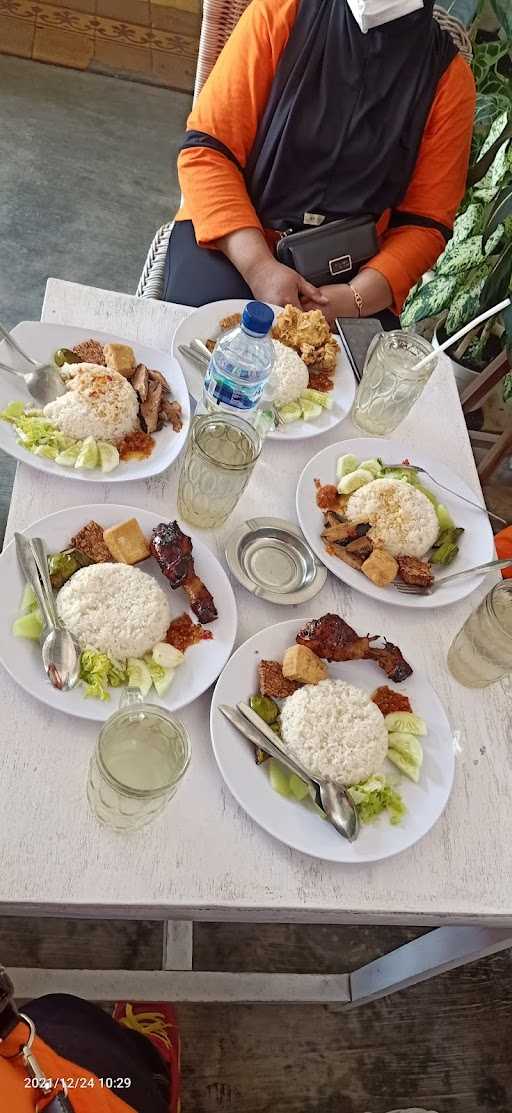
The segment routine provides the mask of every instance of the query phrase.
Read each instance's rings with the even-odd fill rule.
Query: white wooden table
[[[320,596],[293,611],[298,621],[336,609],[358,629],[379,628],[428,674],[461,734],[455,786],[447,811],[427,837],[404,854],[378,864],[352,867],[317,861],[294,852],[271,839],[240,810],[221,779],[212,754],[208,726],[209,692],[182,713],[194,744],[191,769],[175,800],[157,823],[137,835],[122,837],[99,826],[89,812],[85,794],[86,769],[98,727],[54,712],[29,697],[3,673],[0,762],[0,911],[5,914],[155,918],[169,920],[163,972],[11,971],[20,996],[61,989],[103,999],[119,996],[203,1000],[334,1000],[355,1004],[512,944],[512,784],[510,687],[504,682],[481,692],[462,688],[448,675],[445,663],[449,643],[479,595],[447,609],[420,612],[378,605],[329,576]],[[222,920],[387,923],[445,926],[348,977],[207,974],[191,971],[191,920]],[[169,350],[174,329],[185,308],[48,279],[42,320],[100,329]],[[152,510],[167,518],[175,515],[178,462],[163,477],[104,488],[45,475],[20,464],[18,468],[6,538],[41,516],[80,502],[112,501]],[[447,464],[481,493],[455,385],[448,364],[436,370],[418,405],[396,435]],[[267,443],[241,508],[223,530],[204,537],[222,561],[225,538],[241,520],[260,513],[294,519],[295,483],[306,460],[328,442],[354,435],[350,422],[315,442]],[[290,611],[256,599],[234,582],[239,614],[238,644],[263,627],[290,617]]]

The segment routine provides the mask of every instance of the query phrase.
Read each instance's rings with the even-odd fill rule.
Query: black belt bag
[[[277,244],[277,256],[280,262],[292,268],[307,280],[316,286],[347,282],[358,273],[360,266],[378,253],[378,240],[375,222],[372,217],[362,216],[333,221],[319,226],[297,232],[285,233]]]

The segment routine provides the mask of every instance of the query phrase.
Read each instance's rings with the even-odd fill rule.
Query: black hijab
[[[423,131],[441,77],[458,52],[451,38],[433,18],[433,0],[424,0],[424,8],[362,34],[345,0],[301,0],[292,32],[278,66],[269,98],[245,173],[249,192],[264,227],[302,226],[304,212],[320,213],[329,219],[368,213],[377,217],[387,208],[393,209],[404,196],[415,165]]]

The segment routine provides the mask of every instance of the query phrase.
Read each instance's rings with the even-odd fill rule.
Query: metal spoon
[[[220,705],[219,709],[230,722],[254,744],[282,763],[306,783],[312,800],[323,811],[330,822],[340,834],[349,841],[354,841],[359,833],[359,819],[357,810],[346,789],[322,782],[313,777],[300,763],[281,747],[279,739],[251,708],[243,703],[237,703],[237,710],[226,705]]]
[[[24,352],[20,346],[0,322],[0,334],[5,340],[11,349],[33,366],[34,370],[24,372],[0,361],[0,370],[4,371],[22,379],[29,393],[39,406],[43,406],[66,392],[66,388],[55,367],[52,363],[40,363]]]
[[[43,664],[50,683],[58,690],[65,691],[72,689],[78,683],[80,667],[80,646],[69,630],[62,626],[57,614],[48,568],[46,547],[44,541],[39,538],[32,539],[15,532],[15,540],[17,556],[24,575],[33,588],[45,622],[45,635],[42,647]]]

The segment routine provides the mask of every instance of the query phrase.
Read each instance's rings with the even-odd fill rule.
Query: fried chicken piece
[[[319,362],[323,368],[322,350],[309,343],[302,343],[300,347],[300,355],[306,366],[318,366]]]
[[[139,410],[140,423],[144,431],[149,434],[155,432],[157,428],[159,414],[163,391],[161,384],[153,380],[148,380],[147,394],[145,400],[141,402]]]
[[[354,554],[366,561],[373,551],[373,544],[371,540],[368,536],[363,536],[349,542],[346,546],[346,551]]]
[[[103,536],[104,532],[103,527],[93,520],[90,522],[83,526],[79,532],[71,539],[71,546],[84,553],[93,563],[112,562],[116,562],[104,540]]]
[[[344,513],[349,496],[338,495],[338,500],[339,504],[342,504],[337,510],[329,510],[324,513],[324,522],[325,526],[332,526],[346,521]]]
[[[345,661],[357,659],[365,659],[374,660],[390,679],[398,683],[410,676],[413,670],[404,658],[399,648],[386,640],[383,648],[371,646],[371,642],[377,640],[378,635],[361,637],[338,615],[329,613],[320,618],[306,623],[296,636],[297,643],[308,646],[317,656],[332,661]]]
[[[168,393],[170,389],[169,384],[167,380],[163,374],[159,371],[155,369],[148,369],[148,375],[150,379],[161,384],[164,393]],[[134,385],[132,378],[132,386]]]
[[[403,582],[424,587],[428,587],[432,584],[434,579],[430,564],[417,558],[405,555],[399,555],[397,558],[399,575]]]
[[[222,318],[219,323],[219,327],[223,330],[229,330],[233,328],[240,323],[241,319],[241,314],[237,312]]]
[[[284,677],[281,665],[279,662],[268,660],[260,660],[258,667],[259,689],[261,695],[274,699],[284,699],[291,695],[300,685],[296,681]]]
[[[367,658],[374,660],[392,681],[399,683],[408,678],[413,672],[412,668],[405,659],[397,646],[385,640],[385,648],[374,647],[370,646]]]
[[[131,380],[132,387],[138,395],[141,402],[145,402],[148,396],[149,380],[149,372],[145,364],[139,363],[136,367]]]
[[[331,335],[328,341],[325,343],[322,360],[324,372],[334,374],[337,364],[338,357],[340,353],[336,340]]]
[[[406,696],[396,692],[387,686],[378,687],[370,698],[376,704],[381,712],[384,716],[394,712],[412,712],[412,707],[409,698]]]
[[[346,661],[356,659],[364,659],[369,655],[370,647],[370,640],[368,636],[360,637],[339,615],[329,613],[320,618],[309,621],[300,629],[296,637],[297,644],[304,645],[311,649],[318,657],[331,661]]]
[[[151,551],[158,563],[163,574],[168,580],[172,589],[183,587],[189,599],[191,609],[202,624],[215,620],[218,615],[212,595],[196,574],[192,554],[192,539],[183,533],[176,521],[169,523],[162,523],[152,532]]]
[[[325,550],[328,554],[337,558],[356,570],[360,572],[363,562],[363,558],[356,554],[348,552],[346,548],[341,544],[337,545],[323,542]]]

